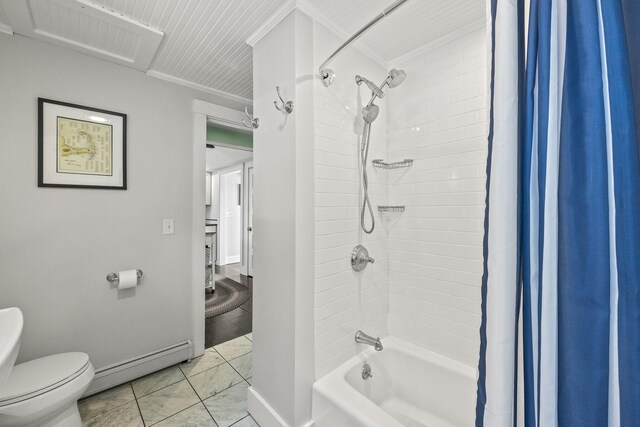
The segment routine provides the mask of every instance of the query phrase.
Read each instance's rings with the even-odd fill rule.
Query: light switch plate
[[[175,229],[174,228],[174,220],[172,219],[163,219],[163,234],[165,235],[169,235],[174,234]]]

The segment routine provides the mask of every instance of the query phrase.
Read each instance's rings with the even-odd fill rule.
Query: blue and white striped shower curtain
[[[476,426],[498,427],[519,425],[568,427],[640,426],[640,165],[637,133],[640,129],[640,0],[530,0],[490,0],[491,104],[485,233],[485,266],[482,289],[482,317]]]

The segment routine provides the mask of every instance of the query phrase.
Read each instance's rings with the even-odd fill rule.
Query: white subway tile
[[[476,96],[478,97],[471,98],[464,101],[464,111],[466,112],[475,111],[487,108],[487,101],[486,97],[482,96]]]
[[[354,331],[361,328],[374,335],[385,336],[388,332],[466,364],[475,366],[477,360],[485,187],[486,143],[486,64],[484,46],[484,30],[479,30],[437,48],[400,66],[407,71],[407,81],[379,102],[381,113],[373,126],[369,159],[381,158],[388,162],[414,158],[414,166],[408,170],[388,171],[373,170],[369,163],[370,195],[373,207],[384,204],[405,205],[405,212],[397,215],[376,215],[377,227],[372,236],[360,232],[359,136],[362,126],[356,100],[363,89],[345,80],[328,88],[318,85],[315,89],[315,309],[315,337],[316,377],[323,375],[363,349],[352,341]],[[341,66],[341,75],[381,75],[384,70],[357,50],[350,48],[349,58]],[[377,261],[360,274],[350,270],[349,253],[358,241],[363,242]],[[322,26],[315,43],[322,45]]]
[[[423,91],[404,92],[398,101],[393,92],[389,97],[389,108],[402,103],[416,104],[422,98],[432,120],[424,127],[425,137],[411,139],[406,130],[417,124],[426,124],[418,113],[402,118],[402,127],[394,120],[389,121],[389,155],[413,156],[415,163],[399,181],[389,180],[389,200],[399,204],[407,203],[406,210],[389,233],[389,329],[392,334],[470,365],[477,363],[478,330],[480,321],[480,286],[482,270],[482,243],[485,188],[486,143],[486,64],[482,31],[476,31],[424,55],[423,63],[402,64],[408,75],[423,75],[432,81],[438,93],[427,96]]]

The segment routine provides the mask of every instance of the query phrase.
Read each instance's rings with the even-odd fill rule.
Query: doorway
[[[222,127],[216,124],[208,123],[206,160],[208,186],[211,194],[207,195],[210,202],[206,209],[206,222],[213,231],[211,242],[215,241],[213,251],[213,284],[205,299],[205,348],[211,347],[250,333],[252,329],[252,298],[253,284],[251,224],[252,200],[250,179],[253,179],[252,148],[233,144],[238,141],[247,141],[246,134],[241,134],[234,130]]]
[[[232,171],[219,174],[219,194],[215,194],[219,199],[220,210],[218,230],[220,244],[218,250],[219,254],[219,258],[218,266],[224,266],[237,264],[238,268],[238,272],[240,272],[241,258],[243,242],[242,241],[242,225],[243,221],[242,202],[242,165],[238,165]]]

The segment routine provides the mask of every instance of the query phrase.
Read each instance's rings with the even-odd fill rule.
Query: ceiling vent
[[[84,0],[16,0],[4,3],[5,11],[10,25],[14,32],[30,37],[143,71],[148,70],[162,40],[164,33]]]

